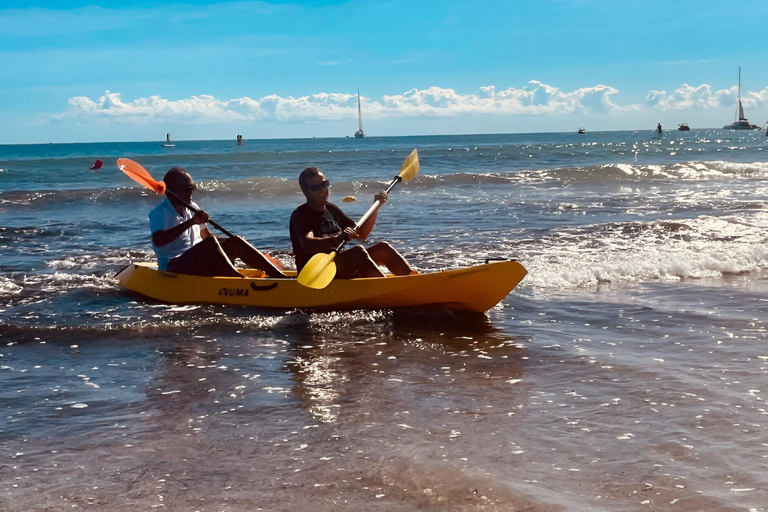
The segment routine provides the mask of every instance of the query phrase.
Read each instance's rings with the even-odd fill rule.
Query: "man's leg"
[[[349,279],[357,277],[383,277],[384,275],[362,246],[357,246],[339,253],[335,259],[337,267],[336,277],[342,279]]]
[[[219,244],[215,237],[206,237],[202,242],[197,244],[178,257],[173,259],[169,262],[168,269],[169,272],[180,273],[194,275],[211,276],[242,277],[233,265]]]
[[[258,269],[263,271],[270,277],[276,278],[285,276],[281,271],[276,264],[241,237],[235,236],[224,240],[220,242],[222,248],[232,261],[236,258],[241,259],[248,267]]]
[[[388,242],[380,242],[368,248],[368,252],[370,256],[376,264],[385,266],[395,275],[401,276],[416,273],[412,267],[408,263]]]

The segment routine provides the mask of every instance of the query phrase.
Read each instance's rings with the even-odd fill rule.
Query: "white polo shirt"
[[[158,269],[163,271],[167,270],[168,262],[172,259],[181,255],[193,246],[202,241],[199,224],[194,224],[171,242],[162,246],[158,246],[151,242],[158,261]],[[157,231],[168,229],[178,225],[193,217],[193,213],[185,207],[183,214],[179,215],[166,195],[163,201],[150,211],[149,216],[150,231],[153,235]],[[192,206],[199,208],[193,201]]]

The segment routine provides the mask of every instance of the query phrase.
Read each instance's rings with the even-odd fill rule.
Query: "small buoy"
[[[355,202],[356,200],[357,199],[353,196],[347,196],[343,198],[343,202]]]
[[[90,169],[95,170],[101,169],[101,168],[103,164],[102,160],[97,159],[91,167]]]

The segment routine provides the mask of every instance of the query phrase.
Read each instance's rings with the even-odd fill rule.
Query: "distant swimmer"
[[[240,146],[242,145],[242,135],[237,135],[237,145]]]
[[[662,133],[662,125],[659,123],[658,123],[657,128],[657,132],[660,136]]]

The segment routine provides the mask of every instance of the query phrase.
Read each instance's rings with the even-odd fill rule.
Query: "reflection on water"
[[[152,324],[140,322],[115,330],[37,331],[43,335],[8,343],[2,351],[4,447],[14,462],[0,470],[9,485],[3,498],[17,509],[44,501],[59,506],[98,504],[116,511],[163,507],[201,511],[209,503],[231,503],[248,510],[308,510],[315,503],[346,504],[355,509],[388,510],[438,509],[443,510],[635,510],[652,504],[684,511],[759,509],[767,493],[760,477],[764,459],[756,449],[767,443],[763,387],[768,368],[754,341],[766,337],[761,290],[700,284],[612,289],[586,294],[519,294],[485,316],[433,312],[257,313],[246,308],[143,306],[160,317]]]

